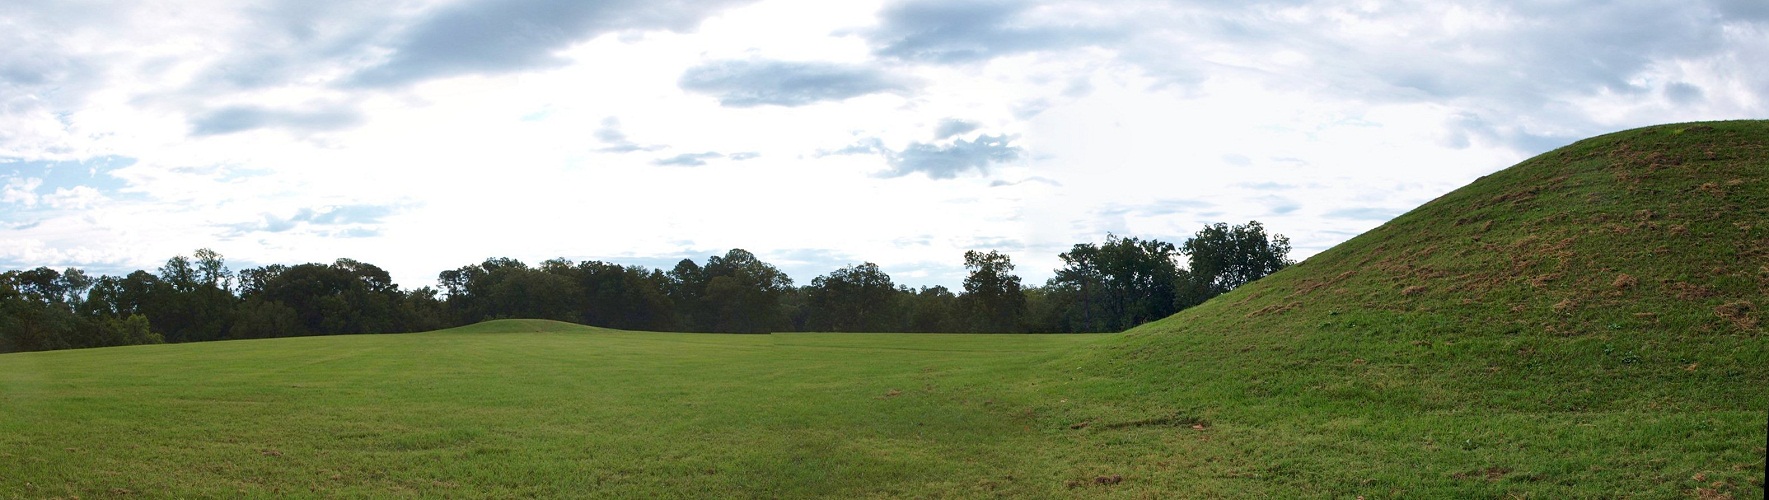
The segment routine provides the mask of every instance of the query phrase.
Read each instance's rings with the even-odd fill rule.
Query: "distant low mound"
[[[609,331],[607,329],[562,321],[535,319],[500,319],[436,331],[435,333],[479,334],[520,333],[548,332],[553,333],[589,333]]]

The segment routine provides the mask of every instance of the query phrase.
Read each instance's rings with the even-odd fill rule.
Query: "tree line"
[[[295,336],[426,331],[502,318],[551,319],[626,330],[746,333],[785,331],[1042,333],[1119,331],[1164,317],[1288,266],[1289,240],[1254,221],[1243,225],[1209,224],[1182,244],[1109,235],[1104,243],[1080,243],[1059,256],[1064,265],[1042,286],[1023,285],[1009,256],[995,251],[965,252],[963,290],[898,285],[873,262],[842,267],[799,287],[782,271],[745,250],[735,249],[699,262],[685,258],[668,271],[596,261],[548,260],[532,266],[510,258],[496,258],[438,273],[438,288],[401,289],[382,268],[346,258],[328,264],[270,265],[232,272],[218,253],[205,249],[172,258],[154,272],[139,270],[123,276],[92,276],[75,267],[60,271],[45,267],[0,273],[0,352]]]

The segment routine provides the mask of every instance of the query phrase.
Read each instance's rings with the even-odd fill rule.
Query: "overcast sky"
[[[1664,122],[1769,117],[1769,3],[1762,0],[1354,1],[1123,1],[1097,2],[761,0],[99,2],[11,0],[0,8],[0,269],[74,266],[109,275],[156,268],[170,256],[213,247],[235,268],[351,258],[385,267],[403,287],[434,286],[436,273],[493,257],[594,259],[659,268],[741,247],[784,269],[800,284],[845,265],[875,261],[900,284],[958,286],[965,250],[1000,250],[1012,256],[1029,285],[1044,282],[1067,247],[1115,234],[1180,242],[1207,223],[1257,220],[1292,239],[1296,257],[1310,256],[1479,177],[1582,137]]]

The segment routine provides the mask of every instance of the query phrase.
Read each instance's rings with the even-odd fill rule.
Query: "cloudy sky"
[[[1067,247],[1115,234],[1179,242],[1207,223],[1257,221],[1292,238],[1298,258],[1311,255],[1479,177],[1582,137],[1656,123],[1769,116],[1769,2],[1758,0],[1113,1],[1109,2],[744,0],[101,2],[14,0],[0,8],[0,269],[76,266],[105,274],[155,268],[173,255],[213,247],[235,267],[355,259],[386,267],[403,287],[434,285],[436,273],[493,257],[594,259],[658,267],[744,247],[802,282],[848,264],[875,262],[902,284],[957,286],[964,250],[1000,250],[1012,256],[1029,283],[1042,283]]]

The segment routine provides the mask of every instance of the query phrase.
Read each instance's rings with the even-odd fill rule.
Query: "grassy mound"
[[[501,319],[486,321],[474,324],[441,330],[433,333],[472,334],[530,333],[548,332],[557,333],[583,333],[610,332],[614,330],[560,321],[536,319]]]
[[[1077,362],[1101,401],[1095,417],[1133,421],[1168,412],[1216,423],[1217,444],[1185,447],[1220,460],[1204,466],[1212,477],[1311,492],[1380,495],[1399,492],[1452,491],[1479,496],[1514,494],[1577,495],[1761,495],[1769,372],[1769,343],[1763,336],[1769,305],[1769,121],[1741,121],[1657,126],[1590,138],[1480,179],[1307,261],[1167,319],[1139,327],[1086,353]],[[1131,464],[1151,476],[1199,474],[1199,470]]]

